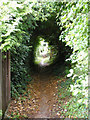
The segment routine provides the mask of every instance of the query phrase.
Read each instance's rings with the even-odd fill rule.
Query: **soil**
[[[56,102],[57,85],[57,82],[55,76],[54,76],[50,74],[46,74],[42,73],[43,74],[40,74],[33,76],[34,80],[33,88],[34,88],[36,95],[39,100],[38,99],[39,110],[35,116],[33,117],[38,118],[48,118],[52,117],[52,113],[53,109],[52,111],[54,105]]]
[[[46,71],[43,69],[40,70],[40,71],[32,76],[33,79],[31,83],[28,84],[27,89],[24,95],[19,97],[18,100],[12,100],[9,106],[7,111],[7,115],[5,116],[10,117],[12,117],[10,116],[14,117],[18,115],[19,116],[23,116],[27,118],[60,118],[60,114],[58,112],[57,104],[58,94],[57,96],[58,91],[57,86],[58,80],[55,75],[53,75],[50,71]]]

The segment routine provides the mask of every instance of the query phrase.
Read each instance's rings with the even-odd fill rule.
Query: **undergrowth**
[[[58,106],[61,110],[60,111],[61,116],[65,118],[88,118],[88,108],[84,100],[85,96],[79,93],[77,97],[77,94],[76,96],[72,96],[72,93],[70,89],[70,85],[74,85],[74,81],[71,80],[73,79],[62,78],[61,80],[61,77],[58,77],[58,79],[60,79],[58,83]]]

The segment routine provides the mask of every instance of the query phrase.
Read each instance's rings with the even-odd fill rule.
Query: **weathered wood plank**
[[[10,101],[10,51],[8,51],[7,56],[7,102]]]
[[[10,51],[7,52],[2,54],[6,56],[6,58],[4,59],[2,59],[2,105],[3,115],[8,105],[10,98]]]
[[[4,59],[2,59],[2,108],[4,114],[7,104],[6,106],[6,58]],[[6,55],[6,53],[3,53],[3,55]]]
[[[2,110],[2,54],[0,50],[0,113]],[[0,120],[2,117],[3,116],[0,116]]]

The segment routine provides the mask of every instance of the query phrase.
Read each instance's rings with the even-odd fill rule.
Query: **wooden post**
[[[7,54],[7,104],[10,100],[10,51],[8,51]]]
[[[6,58],[2,60],[2,108],[3,114],[4,114],[6,107]],[[6,55],[6,53],[1,54],[4,55]]]
[[[3,58],[2,61],[2,108],[3,114],[4,114],[7,108],[10,98],[10,51],[8,51],[5,53],[2,54],[6,56],[6,58]]]
[[[0,112],[2,112],[2,54],[0,49]],[[2,116],[1,114],[0,119],[1,120]]]

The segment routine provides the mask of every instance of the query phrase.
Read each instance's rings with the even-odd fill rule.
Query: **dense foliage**
[[[87,90],[88,84],[88,78],[87,74],[88,70],[88,1],[82,2],[82,0],[79,0],[76,2],[33,2],[29,0],[22,0],[21,2],[8,0],[6,1],[1,0],[0,5],[0,14],[1,12],[0,19],[0,37],[1,35],[0,41],[2,44],[0,47],[1,50],[2,48],[2,51],[6,51],[10,49],[11,49],[11,51],[12,63],[11,61],[12,66],[11,70],[12,74],[12,83],[14,83],[14,87],[16,85],[15,81],[22,82],[20,81],[25,81],[28,77],[29,73],[28,72],[28,68],[26,67],[28,63],[27,57],[28,57],[30,50],[32,50],[32,46],[30,46],[30,42],[32,34],[33,34],[36,27],[39,29],[40,28],[36,26],[39,26],[41,22],[43,25],[43,22],[48,21],[49,18],[55,14],[55,16],[56,22],[60,30],[59,39],[59,41],[62,41],[67,47],[67,45],[71,47],[73,51],[72,56],[71,54],[70,58],[66,59],[66,61],[71,61],[72,67],[69,71],[70,73],[65,77],[72,79],[73,83],[70,87],[70,91],[71,91],[73,96],[77,96],[75,97],[79,99],[78,100],[76,99],[75,103],[82,104],[82,109],[87,109],[88,105],[87,103],[88,101],[88,88]],[[21,86],[17,86],[18,90]],[[78,105],[77,108],[79,109]],[[54,41],[54,40],[55,39],[51,40]]]
[[[70,74],[67,75],[67,77],[72,77],[72,80],[75,81],[75,84],[71,86],[71,90],[73,95],[77,96],[81,96],[81,98],[82,104],[86,104],[87,106],[88,98],[88,92],[87,88],[88,84],[88,75],[87,77],[88,71],[88,6],[87,2],[83,2],[80,0],[80,1],[70,4],[68,2],[64,9],[63,7],[61,14],[63,16],[58,17],[61,19],[61,23],[65,26],[66,30],[61,33],[60,40],[62,39],[62,40],[66,42],[66,44],[72,47],[73,49],[73,53],[70,57],[69,59],[71,59],[72,63],[72,69],[70,69]],[[69,22],[70,21],[72,22]]]
[[[70,57],[69,59],[72,61],[72,69],[70,69],[70,73],[66,76],[69,77],[73,78],[72,79],[75,83],[73,85],[72,84],[70,89],[71,91],[73,96],[76,96],[76,98],[80,98],[76,100],[79,105],[78,106],[81,104],[83,106],[84,104],[84,108],[81,109],[83,109],[87,107],[88,105],[88,88],[87,90],[88,84],[88,4],[87,2],[83,2],[80,0],[78,2],[74,3],[72,2],[71,4],[67,3],[67,5],[62,8],[62,11],[60,17],[58,14],[58,19],[61,19],[61,22],[58,24],[63,24],[65,27],[66,28],[65,31],[62,32],[60,36],[60,40],[62,40],[66,42],[66,45],[68,45],[72,47],[73,49],[73,53]],[[77,116],[79,116],[78,114]]]
[[[1,8],[0,7],[2,16],[0,18],[1,24],[0,31],[1,37],[0,42],[2,42],[0,49],[2,49],[2,51],[6,51],[10,49],[11,51],[11,78],[12,80],[11,84],[12,88],[11,94],[12,92],[12,97],[18,97],[19,93],[23,93],[26,85],[27,81],[29,82],[31,78],[29,74],[30,70],[28,66],[28,62],[30,57],[29,56],[30,50],[32,46],[30,46],[30,41],[31,35],[33,32],[33,31],[37,25],[36,21],[46,21],[48,16],[50,16],[50,12],[51,14],[53,11],[50,6],[54,6],[51,4],[46,3],[44,6],[42,3],[31,2],[29,1],[23,1],[19,2],[15,1],[6,1],[6,2],[2,0],[0,4]],[[23,85],[23,90],[22,88]],[[44,14],[43,12],[44,10]],[[48,11],[48,15],[47,13]],[[27,58],[28,56],[28,60]]]
[[[28,82],[32,79],[31,78],[29,74],[29,70],[31,69],[28,68],[28,64],[29,60],[27,59],[28,57],[28,55],[30,51],[29,41],[29,37],[25,34],[22,34],[20,38],[20,34],[18,34],[19,38],[20,39],[22,38],[23,39],[21,44],[20,42],[20,46],[16,46],[16,44],[11,50],[11,77],[12,81],[11,83],[12,89],[11,91],[12,97],[18,97],[19,93],[22,94],[24,91]]]

